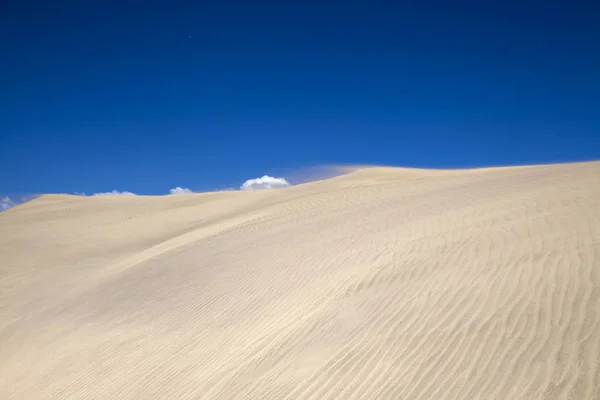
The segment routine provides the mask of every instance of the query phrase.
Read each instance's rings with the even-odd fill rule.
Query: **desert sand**
[[[600,399],[600,162],[461,170],[431,170],[379,167],[360,168],[337,177],[278,190],[138,197],[46,195],[0,214],[0,399],[596,399]]]

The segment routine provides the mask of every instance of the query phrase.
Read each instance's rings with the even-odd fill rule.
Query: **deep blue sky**
[[[320,164],[361,163],[424,167],[457,167],[541,163],[600,159],[600,11],[593,3],[503,2],[401,2],[347,1],[343,6],[331,1],[266,2],[256,1],[48,1],[0,0],[0,193],[85,192],[90,193],[115,189],[158,195],[177,185],[203,191],[238,185],[247,179]]]

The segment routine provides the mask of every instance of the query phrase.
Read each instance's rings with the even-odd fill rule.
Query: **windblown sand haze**
[[[600,162],[455,170],[431,170],[384,167],[362,167],[337,177],[281,189],[160,196],[93,196],[45,195],[0,214],[0,399],[581,399],[600,400]]]

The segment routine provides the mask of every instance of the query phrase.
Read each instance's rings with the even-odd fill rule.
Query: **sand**
[[[447,171],[370,167],[329,179],[278,190],[135,197],[46,195],[0,214],[0,399],[579,399],[600,399],[600,162]]]

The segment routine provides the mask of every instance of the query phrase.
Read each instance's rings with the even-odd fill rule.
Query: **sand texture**
[[[135,197],[46,195],[0,214],[0,399],[444,399],[600,399],[600,162],[447,171],[373,167],[362,168],[338,177],[278,190]]]

